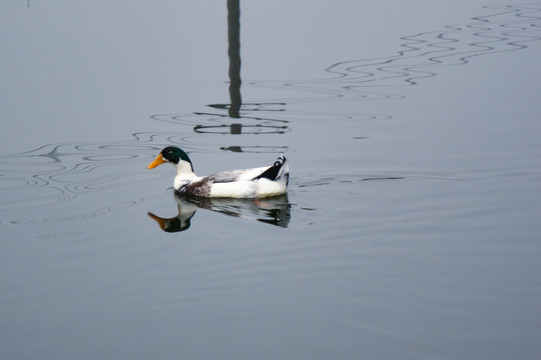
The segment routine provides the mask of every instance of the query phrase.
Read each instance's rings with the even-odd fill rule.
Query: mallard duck
[[[175,147],[165,147],[152,163],[148,165],[148,169],[154,168],[164,163],[173,163],[177,169],[177,174],[174,180],[174,190],[178,194],[215,198],[219,197],[236,198],[260,198],[281,195],[286,193],[289,177],[289,170],[286,158],[282,154],[272,166],[218,172],[212,175],[200,177],[194,173],[192,163],[188,156],[182,149]]]

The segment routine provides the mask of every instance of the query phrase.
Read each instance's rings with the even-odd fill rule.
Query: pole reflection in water
[[[257,200],[253,199],[201,198],[177,195],[175,193],[175,199],[178,210],[178,214],[170,218],[164,218],[149,212],[148,215],[157,222],[159,226],[163,231],[170,232],[178,232],[187,230],[191,225],[191,221],[198,208],[206,209],[226,215],[265,223],[285,228],[289,225],[291,214],[290,215],[291,206],[286,195]]]
[[[241,84],[241,80],[240,71],[241,67],[240,48],[240,0],[228,0],[227,4],[228,12],[228,40],[229,72],[230,84],[229,89],[231,104],[229,111],[229,116],[232,118],[240,118],[239,110],[240,110],[242,103],[242,99],[240,90]],[[232,127],[232,134],[233,132],[233,125]]]
[[[288,121],[269,118],[257,117],[245,114],[260,111],[283,111],[286,109],[272,109],[272,107],[286,105],[283,103],[252,103],[242,104],[241,87],[242,82],[241,77],[240,32],[240,0],[228,0],[227,4],[228,14],[228,41],[229,75],[230,84],[229,86],[230,104],[209,104],[208,106],[215,109],[228,110],[228,117],[223,114],[202,113],[200,112],[195,115],[212,116],[217,116],[220,118],[228,118],[242,120],[230,123],[217,125],[199,124],[193,128],[196,133],[212,133],[240,135],[241,134],[266,134],[273,133],[282,134],[289,131],[288,126],[283,124]],[[246,113],[241,116],[241,110]]]
[[[170,122],[193,124],[193,131],[198,134],[246,135],[267,134],[283,134],[290,131],[288,126],[289,120],[277,117],[273,115],[286,110],[284,102],[263,102],[243,103],[241,92],[242,81],[241,76],[240,32],[240,0],[227,0],[228,20],[229,96],[229,103],[222,103],[208,104],[207,106],[219,112],[210,111],[194,112],[190,115],[176,114],[165,114],[152,116],[153,119]],[[220,146],[220,149],[227,149],[241,146],[233,145],[231,146]],[[270,116],[262,114],[273,114]]]

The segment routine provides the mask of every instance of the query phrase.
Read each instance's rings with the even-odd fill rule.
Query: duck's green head
[[[168,146],[170,147],[165,147],[152,163],[148,165],[148,169],[154,168],[166,162],[169,162],[178,165],[181,161],[185,161],[192,165],[191,161],[186,153],[180,148],[174,147]]]

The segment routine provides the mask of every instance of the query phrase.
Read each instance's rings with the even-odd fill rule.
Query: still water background
[[[419,1],[246,1],[239,5],[218,1],[88,2],[19,0],[0,4],[0,118],[0,354],[3,359],[179,359],[537,359],[541,350],[541,221],[541,82],[541,2]],[[173,167],[163,166],[151,171],[145,167],[165,145],[177,145],[188,151],[198,173],[271,164],[281,152],[289,158],[292,175],[288,195],[259,204],[249,201],[187,202],[172,195]]]

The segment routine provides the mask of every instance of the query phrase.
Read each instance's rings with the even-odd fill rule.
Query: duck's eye
[[[171,150],[166,150],[162,152],[162,156],[165,158],[167,158],[172,154]]]

